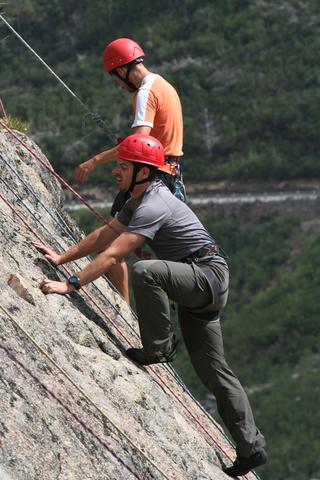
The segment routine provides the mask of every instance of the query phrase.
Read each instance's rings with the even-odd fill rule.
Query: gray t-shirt
[[[130,198],[119,213],[117,218],[122,224],[127,226],[128,231],[134,233],[139,234],[145,237],[147,242],[152,248],[159,259],[177,261],[194,253],[204,246],[214,241],[197,217],[187,205],[175,197],[161,181],[155,180],[148,188],[140,199],[134,199]]]

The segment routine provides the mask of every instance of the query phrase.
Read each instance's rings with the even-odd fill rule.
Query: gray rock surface
[[[228,478],[222,472],[221,465],[230,461],[235,455],[221,428],[213,423],[180,385],[169,367],[138,368],[123,354],[128,345],[140,346],[136,319],[130,309],[104,279],[100,279],[86,289],[97,305],[82,291],[66,296],[52,295],[44,296],[39,288],[39,283],[44,276],[62,279],[67,275],[62,268],[55,269],[36,251],[31,242],[37,240],[35,234],[57,250],[67,249],[83,235],[70,217],[63,210],[64,194],[57,180],[39,164],[32,154],[7,132],[0,128],[0,161],[1,165],[0,200],[0,354],[1,375],[0,382],[0,480],[122,480],[134,478],[143,479],[216,480]],[[37,146],[25,135],[17,134],[44,162],[49,163]],[[88,261],[84,259],[67,267],[74,273]],[[38,351],[33,342],[39,345],[44,351]],[[249,480],[256,477],[251,474],[245,477]],[[10,206],[15,208],[20,218],[12,210]]]

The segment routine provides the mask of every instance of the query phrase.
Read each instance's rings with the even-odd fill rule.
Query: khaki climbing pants
[[[265,445],[264,437],[256,427],[251,408],[245,391],[225,360],[219,313],[226,303],[229,277],[228,279],[228,267],[216,261],[214,256],[207,261],[189,264],[185,263],[159,260],[146,260],[137,262],[132,269],[132,281],[139,323],[142,345],[147,354],[171,351],[173,336],[173,327],[170,317],[170,299],[177,302],[179,321],[183,337],[193,365],[199,377],[216,399],[219,413],[236,444],[238,456],[248,457]],[[210,268],[212,275],[205,275],[203,267]]]

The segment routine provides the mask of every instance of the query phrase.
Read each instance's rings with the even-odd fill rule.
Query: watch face
[[[80,282],[78,277],[74,275],[72,276],[68,279],[68,283],[69,283],[75,287],[76,289],[80,289]]]

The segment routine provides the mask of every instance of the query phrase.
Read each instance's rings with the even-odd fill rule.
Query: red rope
[[[47,165],[36,152],[29,147],[17,134],[4,123],[0,122],[1,126],[9,132],[22,146],[26,148],[41,165],[45,168],[65,187],[72,192],[74,196],[80,200],[96,217],[98,219],[104,223],[108,225],[108,221],[93,207],[77,192],[58,174],[54,170],[51,166]]]
[[[144,480],[140,477],[132,470],[130,466],[125,463],[104,440],[99,437],[90,427],[86,425],[84,421],[76,414],[49,388],[27,367],[15,356],[11,350],[4,345],[0,344],[0,348],[6,352],[10,359],[16,363],[24,370],[39,384],[46,390],[48,394],[56,400],[76,421],[89,433],[115,458],[120,463],[138,480]]]
[[[108,315],[98,304],[88,291],[86,289],[82,289],[85,294],[102,314],[107,318],[116,330],[127,343],[131,346],[133,346],[128,338],[121,331],[113,321]],[[19,219],[33,234],[42,244],[44,241],[37,233],[19,213],[3,196],[0,192],[0,197],[3,201],[12,211]],[[64,266],[61,268],[66,272],[69,277],[72,272]]]
[[[94,213],[97,218],[102,219],[105,224],[106,222],[103,216],[87,203],[80,194],[79,194],[61,177],[50,167],[24,142],[8,127],[0,121],[1,125],[22,145],[51,173],[83,203]],[[232,461],[231,457],[227,453],[207,429],[195,416],[191,411],[178,396],[168,385],[157,372],[153,366],[149,367],[158,379],[189,414],[194,421],[209,437],[213,442],[223,453],[230,461]],[[102,309],[88,292],[84,291],[86,295],[96,307],[110,322],[123,339],[132,347],[133,346],[129,339],[127,338],[115,324],[107,313]],[[42,243],[43,241],[18,213],[18,216],[23,222]],[[0,196],[7,205],[16,213],[15,209],[10,205],[8,203],[0,193]],[[68,270],[64,267],[63,267],[69,274]],[[248,478],[245,475],[244,478]]]

